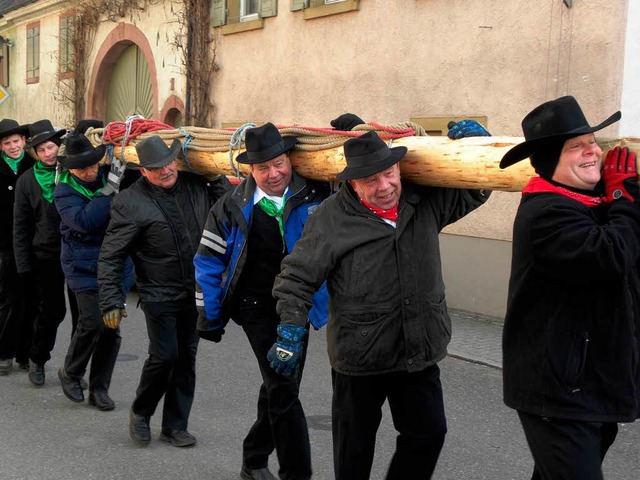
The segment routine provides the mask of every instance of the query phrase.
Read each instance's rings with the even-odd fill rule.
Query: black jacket
[[[18,179],[15,192],[14,221],[14,252],[18,273],[33,272],[33,262],[42,259],[53,260],[60,259],[61,242],[60,227],[60,216],[53,201],[49,202],[43,196],[41,188],[36,179],[33,167]]]
[[[329,295],[329,319],[327,327],[328,352],[331,365],[337,372],[349,375],[364,375],[406,371],[420,371],[444,358],[451,335],[451,324],[445,301],[445,288],[442,276],[438,234],[445,226],[459,219],[483,203],[485,199],[478,191],[457,189],[421,187],[404,182],[396,228],[392,227],[361,204],[346,182],[337,194],[328,198],[308,220],[303,235],[291,254],[283,260],[281,273],[276,279],[273,292],[282,322],[303,325],[311,300],[311,295],[326,278]]]
[[[169,301],[195,297],[195,281],[193,261],[210,207],[219,193],[213,190],[211,183],[202,177],[186,172],[180,172],[176,183],[170,190],[155,186],[142,177],[129,188],[116,195],[112,203],[111,218],[101,249],[98,266],[98,276],[101,310],[106,311],[122,304],[124,300],[118,287],[125,259],[130,255],[134,260],[137,288],[142,302]],[[230,186],[225,176],[217,182],[224,182],[225,187]]]
[[[512,268],[503,337],[504,400],[508,406],[534,415],[598,422],[632,421],[639,416],[640,382],[639,356],[640,334],[640,300],[638,280],[638,261],[640,257],[640,204],[620,199],[609,206],[588,207],[573,199],[556,193],[524,194],[514,225]]]
[[[15,192],[15,188],[18,178],[34,165],[34,160],[25,152],[24,156],[19,165],[17,175],[9,166],[5,161],[0,158],[0,253],[13,252],[13,223]]]

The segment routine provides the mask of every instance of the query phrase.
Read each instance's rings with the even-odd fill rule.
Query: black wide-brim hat
[[[40,120],[28,126],[29,136],[25,148],[34,148],[38,145],[47,141],[57,138],[61,138],[66,133],[66,129],[56,130],[49,120]]]
[[[28,128],[29,124],[21,125],[15,120],[11,119],[4,119],[0,121],[0,139],[4,138],[14,134],[18,134],[27,137],[29,134]]]
[[[297,142],[296,137],[282,137],[280,133],[274,124],[269,122],[261,126],[248,129],[245,135],[245,141],[246,151],[240,154],[236,157],[237,162],[245,164],[253,164],[262,163],[270,160],[290,151],[294,147]]]
[[[385,142],[374,131],[370,131],[358,137],[347,140],[343,147],[347,165],[342,172],[337,174],[337,179],[343,181],[367,177],[385,170],[400,161],[406,154],[408,150],[405,146],[389,148]]]
[[[544,103],[532,110],[522,121],[522,128],[525,138],[525,142],[518,144],[507,152],[500,161],[500,168],[505,168],[531,156],[543,147],[565,141],[570,138],[598,131],[621,119],[621,112],[618,111],[596,126],[590,126],[579,105],[575,98],[571,96],[565,96]]]
[[[141,141],[134,146],[136,150],[140,167],[147,168],[160,168],[166,166],[176,158],[180,151],[182,145],[180,139],[174,139],[169,148],[160,136],[155,135]]]
[[[85,134],[89,128],[103,128],[105,124],[101,121],[92,119],[81,119],[77,124],[73,130],[78,133]]]
[[[106,145],[103,144],[96,147],[93,146],[88,138],[81,134],[71,133],[64,139],[65,149],[65,155],[58,157],[60,163],[67,169],[80,169],[88,167],[97,163],[104,157],[106,150]]]

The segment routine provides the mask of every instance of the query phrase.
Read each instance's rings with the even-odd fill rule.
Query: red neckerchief
[[[398,203],[393,208],[386,210],[381,209],[373,206],[369,204],[362,199],[359,201],[367,208],[375,214],[385,219],[395,222],[397,222],[398,212]]]
[[[591,196],[575,192],[563,187],[555,185],[540,177],[532,177],[528,183],[522,191],[523,195],[530,193],[538,193],[547,192],[559,194],[577,201],[588,207],[594,207],[603,203],[602,197],[598,196]]]

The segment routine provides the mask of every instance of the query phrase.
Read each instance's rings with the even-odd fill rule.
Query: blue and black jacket
[[[199,313],[197,330],[206,331],[216,330],[225,327],[229,320],[232,301],[234,293],[247,259],[247,238],[252,219],[254,193],[257,187],[252,175],[218,201],[210,211],[194,262],[196,274],[196,303]],[[284,226],[284,237],[288,253],[292,251],[295,244],[302,235],[304,226],[308,218],[328,195],[330,191],[325,185],[307,180],[293,172],[286,200],[283,220]],[[328,297],[324,283],[313,296],[313,307],[309,313],[309,320],[317,330],[326,324]]]

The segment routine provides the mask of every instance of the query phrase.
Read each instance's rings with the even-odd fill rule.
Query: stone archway
[[[160,113],[159,119],[164,123],[176,127],[184,126],[185,112],[184,102],[176,95],[171,95],[166,101]]]
[[[134,43],[146,60],[149,70],[152,94],[152,118],[158,119],[158,91],[157,72],[153,55],[149,42],[143,32],[134,25],[125,23],[120,23],[107,35],[98,52],[95,59],[88,90],[87,117],[105,121],[107,112],[107,94],[113,70],[120,57]]]

